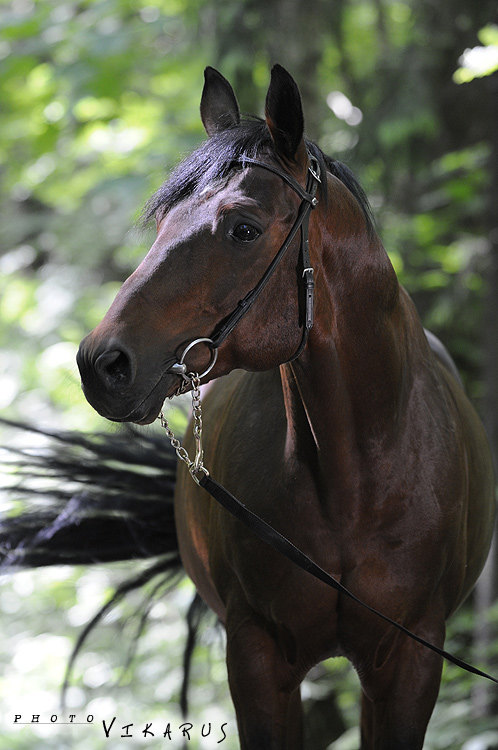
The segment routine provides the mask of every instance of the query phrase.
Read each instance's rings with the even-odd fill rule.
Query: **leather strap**
[[[252,158],[244,157],[239,160],[244,165],[248,164],[261,167],[277,175],[293,188],[302,200],[297,217],[286,239],[256,286],[240,301],[235,309],[215,331],[211,338],[210,348],[217,349],[249,309],[261,293],[298,232],[301,231],[300,258],[302,263],[305,294],[305,310],[302,339],[297,351],[289,361],[298,357],[306,344],[309,331],[313,324],[313,306],[314,288],[313,269],[310,261],[308,232],[310,212],[317,204],[315,196],[320,179],[318,162],[309,154],[310,162],[306,190],[288,174],[271,165]],[[288,539],[248,508],[217,482],[203,469],[200,479],[192,472],[193,479],[202,487],[223,507],[244,524],[260,539],[282,554],[303,570],[355,602],[359,605],[399,630],[407,636],[460,668],[498,684],[498,679],[454,656],[417,635],[399,623],[364,602],[288,540]]]
[[[270,278],[291,244],[306,217],[310,212],[312,206],[308,203],[303,203],[296,219],[286,239],[281,247],[274,257],[256,286],[239,302],[234,310],[216,330],[211,337],[212,343],[212,348],[218,348],[225,339],[233,330],[242,317],[245,315],[264,289]]]
[[[261,167],[277,175],[283,180],[300,196],[302,200],[313,204],[314,192],[312,195],[309,183],[310,174],[314,177],[315,181],[320,182],[319,173],[316,168],[317,162],[308,151],[308,157],[313,164],[308,171],[308,184],[306,190],[289,174],[272,165],[254,158],[245,156],[240,157],[239,161],[243,166],[248,165],[253,165]]]
[[[291,542],[236,498],[226,489],[207,474],[203,474],[198,483],[221,505],[235,517],[243,523],[260,539],[282,554],[299,567],[327,585],[354,601],[359,605],[396,628],[410,638],[460,668],[498,684],[498,679],[456,657],[415,634],[404,626],[364,602],[317,564]]]
[[[309,219],[311,211],[317,204],[316,194],[319,181],[319,165],[315,158],[309,154],[310,164],[308,171],[306,190],[290,175],[267,163],[248,157],[241,157],[239,161],[243,166],[250,165],[261,167],[277,175],[284,181],[300,196],[302,200],[297,217],[284,242],[274,257],[256,286],[241,300],[233,311],[215,330],[211,338],[211,348],[216,349],[232,331],[260,295],[280,262],[295,238],[298,231],[301,231],[300,255],[303,272],[305,295],[305,311],[303,323],[303,336],[297,351],[288,362],[294,360],[302,351],[306,343],[307,337],[313,323],[314,282],[310,259],[308,234],[309,228]]]

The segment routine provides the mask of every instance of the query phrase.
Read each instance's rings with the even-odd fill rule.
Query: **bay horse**
[[[208,139],[182,163],[148,203],[144,218],[157,220],[157,237],[145,259],[124,283],[103,320],[81,343],[78,359],[85,396],[101,415],[116,422],[153,423],[165,399],[178,392],[182,372],[202,373],[202,382],[214,381],[204,398],[204,462],[210,473],[254,511],[364,601],[438,646],[444,644],[445,622],[470,592],[486,559],[493,528],[494,482],[491,458],[483,426],[464,393],[449,354],[433,335],[425,333],[411,299],[400,285],[371,218],[366,197],[350,171],[305,138],[300,91],[290,74],[277,64],[272,70],[264,118],[242,118],[231,84],[213,68],[206,68],[200,111]],[[362,688],[361,748],[415,750],[421,747],[439,690],[442,659],[300,569],[262,542],[214,501],[180,463],[175,492],[176,525],[182,562],[198,591],[226,628],[228,679],[236,713],[242,750],[297,750],[302,747],[300,684],[311,667],[332,656],[346,656],[358,673]],[[257,298],[233,319],[261,278]]]

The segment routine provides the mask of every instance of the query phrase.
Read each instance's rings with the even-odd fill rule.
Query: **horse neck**
[[[310,229],[310,245],[320,251],[321,259],[314,258],[316,289],[316,316],[306,349],[297,361],[281,367],[281,372],[288,427],[286,450],[289,456],[309,451],[309,445],[305,448],[301,441],[314,441],[319,459],[330,469],[341,467],[344,474],[359,453],[380,440],[388,440],[395,429],[405,395],[405,336],[407,309],[392,266],[378,237],[367,229],[361,210],[350,194],[333,183],[334,193],[327,204],[334,209],[325,215],[323,207],[320,218]]]

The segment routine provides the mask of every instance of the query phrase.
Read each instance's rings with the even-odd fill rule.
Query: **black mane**
[[[226,178],[234,169],[238,160],[242,157],[256,158],[266,154],[271,155],[273,151],[273,143],[266,122],[259,118],[253,117],[243,119],[237,127],[230,128],[209,138],[205,141],[174,169],[170,177],[147,202],[142,213],[141,220],[144,225],[153,218],[158,210],[166,212],[185,198],[215,182]],[[374,221],[367,196],[351,171],[346,165],[324,154],[316,144],[310,141],[306,141],[307,148],[319,161],[322,173],[328,171],[340,180],[357,200],[364,214],[369,231],[373,230]],[[326,199],[323,193],[326,188],[326,182],[322,181],[322,197]]]

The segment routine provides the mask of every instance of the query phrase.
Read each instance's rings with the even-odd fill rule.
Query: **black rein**
[[[302,199],[297,217],[284,242],[272,260],[256,286],[239,302],[237,306],[217,328],[211,337],[210,348],[217,349],[251,307],[262,292],[283,257],[292,243],[298,231],[301,231],[300,254],[305,293],[305,309],[302,340],[296,352],[288,361],[292,361],[300,355],[304,348],[310,330],[313,324],[314,290],[314,281],[309,250],[309,220],[311,211],[318,203],[316,195],[318,185],[321,181],[318,161],[309,153],[310,163],[305,190],[294,178],[269,164],[247,157],[242,157],[239,162],[245,165],[254,165],[265,169],[277,175],[285,181]]]
[[[404,626],[364,602],[312,560],[284,536],[247,507],[207,474],[203,473],[198,482],[213,498],[229,512],[244,524],[260,539],[282,554],[299,567],[327,585],[351,599],[359,605],[396,628],[412,639],[460,668],[498,684],[498,680],[489,674],[471,665],[429,642],[411,631]]]
[[[286,239],[256,286],[240,301],[235,309],[217,328],[210,339],[196,339],[207,343],[214,353],[250,308],[264,288],[300,229],[301,233],[300,254],[305,292],[305,310],[302,340],[296,352],[289,361],[296,359],[303,350],[313,323],[313,307],[314,283],[309,251],[308,230],[311,210],[317,205],[316,193],[320,177],[320,169],[317,159],[308,153],[310,164],[308,171],[306,190],[291,176],[271,165],[248,157],[242,157],[239,163],[261,167],[276,174],[288,184],[302,199],[297,217]],[[404,626],[364,602],[312,560],[284,536],[247,507],[211,477],[203,466],[199,476],[191,471],[195,481],[229,512],[243,523],[260,539],[285,556],[299,567],[388,623],[412,639],[458,667],[498,684],[498,679],[456,657],[412,632]],[[183,366],[184,374],[187,366]]]

